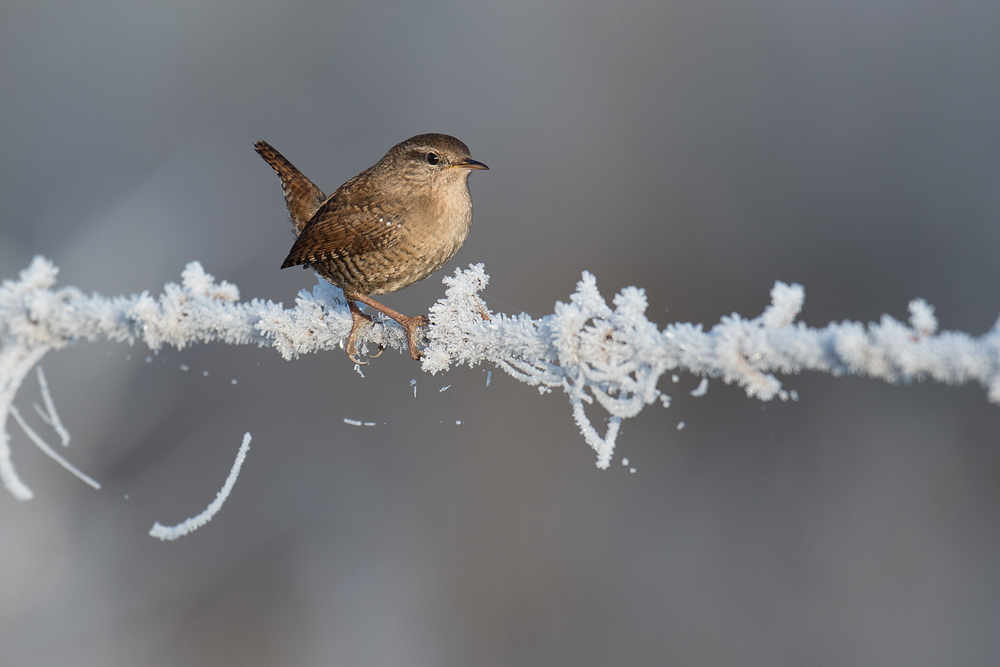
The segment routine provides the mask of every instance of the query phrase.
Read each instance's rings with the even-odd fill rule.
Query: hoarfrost
[[[647,302],[643,289],[626,287],[607,304],[591,274],[585,271],[568,303],[557,303],[553,314],[537,319],[523,313],[514,315],[490,312],[480,295],[490,279],[480,263],[445,278],[446,295],[431,307],[422,370],[435,374],[457,365],[489,364],[544,393],[560,388],[567,396],[573,417],[586,442],[595,450],[600,469],[609,466],[622,421],[658,400],[666,408],[670,399],[656,387],[664,373],[676,382],[683,371],[703,378],[700,388],[712,377],[742,387],[748,396],[762,400],[798,398],[775,377],[807,370],[875,378],[894,383],[929,380],[955,385],[976,381],[987,389],[987,400],[1000,404],[1000,323],[978,338],[959,332],[939,331],[932,306],[919,299],[909,302],[910,320],[904,324],[885,314],[879,323],[840,322],[814,329],[797,320],[806,296],[803,287],[776,282],[764,312],[752,320],[733,313],[707,331],[700,324],[676,323],[660,328],[645,317]],[[285,358],[341,347],[352,323],[342,292],[325,281],[299,293],[293,309],[262,299],[241,302],[236,285],[217,281],[196,262],[186,265],[179,284],[167,283],[161,295],[89,296],[72,287],[55,288],[56,266],[39,256],[17,278],[0,285],[0,478],[16,498],[31,497],[13,469],[6,426],[11,404],[23,379],[48,351],[79,341],[103,339],[145,345],[154,353],[167,344],[179,348],[193,343],[215,341],[273,347]],[[359,333],[358,345],[406,348],[405,334],[395,322],[379,321]],[[609,416],[603,434],[596,429],[587,410],[602,410]]]
[[[72,474],[92,487],[99,490],[101,488],[100,484],[79,470],[48,445],[27,423],[14,405],[10,405],[9,410],[11,415],[29,438],[41,451],[54,460]]]
[[[68,447],[71,437],[68,431],[63,425],[56,410],[54,402],[51,396],[46,377],[41,366],[37,366],[36,371],[40,391],[45,407],[44,411],[35,403],[34,407],[45,423],[52,427],[55,432],[60,436],[61,443],[64,447]]]
[[[221,508],[234,486],[247,453],[251,439],[251,435],[248,431],[244,436],[242,443],[230,472],[222,488],[214,499],[203,512],[174,526],[165,526],[156,521],[148,534],[162,541],[175,540],[195,530],[208,523]]]
[[[708,390],[709,383],[707,378],[703,377],[700,382],[697,388],[689,393],[693,397],[701,397],[706,395]]]

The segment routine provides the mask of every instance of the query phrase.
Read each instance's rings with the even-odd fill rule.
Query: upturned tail
[[[323,191],[308,179],[281,154],[266,142],[258,141],[253,145],[256,151],[276,172],[281,182],[291,223],[297,236],[327,198]]]

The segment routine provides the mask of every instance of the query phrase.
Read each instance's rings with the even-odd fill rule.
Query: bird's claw
[[[430,321],[428,317],[421,315],[399,322],[403,326],[406,337],[411,359],[416,360],[420,360],[423,356],[423,352],[417,346],[417,328],[426,327],[430,325]]]
[[[362,313],[354,302],[349,300],[348,302],[352,318],[352,326],[345,345],[345,351],[350,360],[358,365],[366,365],[370,362],[364,361],[360,361],[357,357],[358,352],[356,345],[358,332],[361,327],[372,324],[372,319],[368,316]],[[381,355],[381,351],[376,357],[370,357],[375,358]]]
[[[367,365],[369,361],[362,361],[358,359],[358,352],[356,343],[357,333],[356,328],[352,328],[352,330],[348,337],[345,347],[345,351],[352,362],[359,365]],[[385,345],[379,344],[377,353],[373,355],[368,355],[368,359],[377,359],[385,352]]]

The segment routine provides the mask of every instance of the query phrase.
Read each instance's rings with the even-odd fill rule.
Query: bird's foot
[[[425,316],[409,317],[403,317],[397,320],[403,328],[407,339],[410,355],[413,360],[419,360],[423,355],[422,351],[418,349],[415,339],[418,328],[429,326],[430,322],[429,318]]]
[[[358,352],[356,347],[357,337],[360,328],[369,325],[373,322],[372,318],[361,312],[354,301],[349,301],[349,306],[352,317],[352,327],[345,344],[345,351],[350,360],[356,364],[361,365],[367,365],[369,361],[360,361],[357,357]],[[370,358],[376,358],[381,355],[384,350],[381,345],[379,354]]]
[[[354,328],[358,327],[358,317],[367,317],[360,313],[354,300],[364,303],[399,323],[403,329],[406,337],[410,355],[413,360],[418,360],[423,356],[418,347],[417,338],[417,328],[430,326],[430,319],[425,316],[409,317],[389,308],[365,295],[353,292],[349,296],[349,302],[355,322],[349,342],[355,337]]]

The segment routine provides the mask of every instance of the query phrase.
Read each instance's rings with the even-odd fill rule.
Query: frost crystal
[[[776,282],[764,313],[752,320],[729,314],[707,332],[701,324],[675,323],[660,329],[646,318],[645,291],[627,286],[607,304],[590,273],[584,273],[568,303],[557,303],[553,314],[540,318],[491,312],[479,294],[490,280],[480,263],[445,278],[446,294],[432,308],[422,369],[433,374],[461,364],[489,364],[544,393],[560,389],[567,395],[573,416],[586,442],[597,452],[597,467],[608,468],[622,421],[658,400],[666,408],[670,399],[656,387],[665,372],[676,383],[682,371],[701,377],[698,393],[704,393],[709,377],[742,387],[748,395],[765,401],[775,398],[797,400],[797,393],[785,389],[775,375],[811,371],[872,377],[894,383],[928,379],[955,385],[975,381],[986,387],[988,400],[1000,404],[1000,322],[980,338],[959,332],[939,332],[932,306],[919,299],[909,303],[910,321],[905,324],[885,315],[879,323],[842,322],[815,329],[796,321],[806,296],[803,287]],[[193,343],[215,341],[273,347],[285,358],[340,347],[352,324],[342,292],[321,279],[311,291],[300,291],[293,309],[261,299],[241,303],[236,285],[216,281],[196,261],[186,265],[180,285],[168,282],[161,295],[89,296],[72,287],[54,289],[57,268],[38,256],[17,280],[5,280],[0,288],[0,480],[16,498],[32,497],[13,469],[6,425],[12,402],[24,378],[49,350],[104,337],[115,342],[142,343],[155,353],[165,344],[181,348]],[[359,333],[358,344],[406,349],[405,335],[396,323],[379,321]],[[599,408],[608,415],[602,434],[588,412]],[[57,420],[53,406],[46,414]]]

